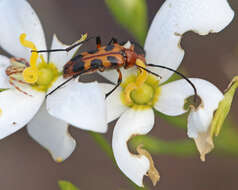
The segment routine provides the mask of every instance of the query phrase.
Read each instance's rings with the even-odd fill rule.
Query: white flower
[[[148,174],[154,184],[159,179],[159,175],[155,169],[149,154],[139,147],[138,151],[139,155],[135,155],[129,152],[127,143],[132,136],[146,134],[153,128],[154,122],[154,117],[153,108],[165,114],[172,116],[180,115],[190,110],[188,118],[188,136],[194,139],[201,155],[201,159],[205,160],[205,154],[209,152],[213,146],[212,140],[210,134],[210,125],[213,118],[213,113],[217,108],[219,103],[223,98],[223,94],[213,85],[207,81],[196,78],[189,79],[196,87],[198,95],[201,101],[199,105],[186,107],[185,104],[188,98],[194,95],[194,89],[187,81],[183,79],[166,84],[162,84],[169,79],[173,72],[161,68],[147,67],[147,68],[163,77],[159,82],[154,76],[143,73],[143,69],[138,75],[135,67],[128,70],[122,69],[122,74],[124,81],[120,87],[107,98],[107,118],[109,123],[119,117],[113,133],[112,146],[116,161],[119,167],[125,174],[129,178],[139,186],[143,186],[143,176]],[[180,64],[184,55],[184,51],[180,45],[181,38],[184,33],[191,30],[201,35],[207,34],[210,32],[218,32],[225,28],[233,19],[234,13],[229,6],[226,0],[167,0],[158,12],[154,19],[147,36],[145,46],[147,63],[169,67],[176,70]],[[100,73],[115,84],[117,80],[117,74],[113,71]],[[105,93],[112,89],[113,85],[106,84],[102,84]],[[137,64],[143,65],[142,61],[137,60]]]
[[[49,151],[56,161],[61,161],[67,158],[73,151],[76,145],[75,141],[68,133],[68,123],[80,128],[100,132],[106,132],[107,128],[106,122],[105,105],[104,95],[96,82],[92,83],[84,84],[72,81],[66,86],[57,91],[44,103],[45,95],[65,80],[60,74],[64,65],[72,58],[77,48],[68,53],[62,52],[51,53],[49,56],[49,63],[46,63],[47,59],[47,54],[42,54],[41,60],[37,59],[36,65],[32,64],[29,60],[34,58],[37,54],[31,55],[30,49],[24,47],[20,44],[19,37],[23,33],[27,34],[26,38],[28,42],[24,39],[24,35],[21,36],[22,43],[26,45],[34,46],[38,49],[46,49],[45,36],[40,22],[36,14],[26,0],[0,0],[0,23],[1,27],[0,32],[0,46],[10,54],[16,58],[9,59],[4,56],[0,56],[0,88],[5,90],[0,92],[0,137],[1,139],[13,133],[28,124],[27,130],[32,137]],[[60,42],[54,34],[51,49],[64,48],[68,47]],[[36,75],[37,81],[33,84],[28,84],[33,80]]]

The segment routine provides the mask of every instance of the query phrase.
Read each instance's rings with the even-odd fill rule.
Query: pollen
[[[37,51],[37,49],[34,43],[30,41],[26,40],[26,34],[24,33],[23,32],[20,36],[20,42],[22,45],[23,46],[32,50]],[[36,52],[32,52],[30,59],[30,66],[34,68],[36,68],[36,66],[37,62],[36,64],[38,57],[38,53]]]
[[[34,84],[38,79],[38,75],[37,62],[36,64],[38,57],[38,53],[34,52],[31,54],[30,61],[30,67],[28,67],[23,71],[23,75],[24,81],[30,84]],[[24,33],[20,35],[20,42],[22,45],[23,46],[32,50],[38,51],[37,50],[35,44],[33,42],[26,40],[26,34]]]
[[[0,107],[0,116],[2,116],[2,109]]]
[[[136,109],[145,109],[153,107],[153,106],[157,101],[160,93],[159,82],[156,77],[152,76],[154,75],[148,74],[145,70],[141,69],[140,69],[137,74],[138,75],[132,75],[127,78],[121,85],[123,89],[121,95],[121,99],[123,103],[124,104],[129,107]],[[140,60],[137,60],[136,64],[141,66],[145,68],[145,64]]]
[[[32,84],[36,83],[36,82],[38,79],[38,71],[37,69],[32,67],[27,67],[29,68],[24,69],[23,74],[24,81],[30,84]]]
[[[37,67],[38,69],[38,75],[39,75],[38,79],[34,85],[33,84],[33,89],[40,91],[45,91],[45,92],[50,88],[60,75],[60,73],[57,68],[53,63],[46,63],[43,59],[43,61],[39,63]]]

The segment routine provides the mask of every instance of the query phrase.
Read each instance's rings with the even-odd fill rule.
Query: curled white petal
[[[46,109],[46,105],[44,103],[36,115],[29,123],[27,127],[27,130],[31,137],[35,140],[41,145],[49,151],[55,161],[60,162],[64,160],[69,157],[75,148],[76,146],[76,142],[71,136],[68,131],[68,124],[61,120],[59,120],[49,115]]]
[[[75,48],[74,48],[68,52],[62,51],[58,52],[51,52],[49,57],[49,61],[54,63],[57,68],[61,71],[62,71],[63,66],[74,56],[80,46],[79,46]],[[52,42],[51,49],[64,49],[70,46],[72,45],[67,45],[62,43],[57,37],[55,34],[54,34]]]
[[[154,115],[153,110],[150,109],[141,111],[137,111],[130,109],[123,114],[117,122],[115,128],[113,132],[112,145],[114,156],[118,166],[126,176],[139,186],[143,186],[143,177],[148,171],[150,167],[150,163],[147,157],[143,156],[134,155],[129,152],[127,144],[128,140],[134,135],[141,135],[146,134],[153,128],[154,120]]]
[[[188,111],[183,107],[187,98],[193,95],[194,95],[194,91],[192,87],[186,80],[182,79],[161,86],[161,89],[159,97],[155,107],[157,110],[167,115],[173,116],[180,115],[186,112]],[[197,92],[203,103],[205,102],[207,98],[211,99],[210,102],[206,102],[206,106],[209,108],[217,105],[217,101],[220,101],[223,96],[221,92],[212,84],[209,82],[205,80],[193,78],[189,78],[191,81],[195,86],[197,90]],[[213,97],[215,98],[213,100],[212,97]]]
[[[158,12],[153,21],[148,33],[145,44],[146,56],[146,62],[154,64],[163,65],[171,68],[176,70],[180,64],[183,58],[184,54],[184,50],[180,46],[180,41],[183,34],[188,31],[193,31],[201,35],[209,34],[207,33],[212,32],[218,32],[225,28],[231,21],[234,17],[234,13],[231,9],[227,1],[228,0],[167,0]],[[151,69],[158,73],[162,76],[162,82],[166,81],[166,80],[174,73],[163,69]]]
[[[47,97],[47,109],[50,114],[55,117],[73,125],[80,128],[97,132],[101,132],[103,133],[107,131],[106,114],[106,110],[105,97],[100,87],[97,82],[89,83],[80,83],[74,80],[72,80],[61,88],[57,90],[53,93]]]
[[[191,109],[188,118],[188,135],[190,138],[194,138],[196,144],[199,151],[201,155],[201,160],[205,161],[205,155],[210,152],[213,146],[212,138],[210,132],[210,127],[214,112],[218,107],[219,102],[223,99],[223,95],[217,87],[205,80],[199,79],[189,78],[195,86],[197,90],[198,95],[201,100],[201,104],[197,108],[193,107]],[[184,109],[185,100],[190,96],[195,94],[191,86],[183,79],[177,81],[166,84],[161,87],[161,94],[157,103],[155,106],[156,109],[168,115],[178,115],[183,113],[187,110]]]
[[[9,79],[5,72],[7,67],[10,65],[10,61],[7,57],[0,55],[0,89],[3,88],[9,88],[11,87],[9,83]]]
[[[0,46],[12,55],[16,57],[20,57],[29,60],[31,53],[29,50],[21,45],[19,39],[20,34],[25,33],[27,34],[27,40],[33,41],[38,49],[46,49],[46,44],[44,34],[41,23],[37,16],[35,12],[27,1],[23,0],[0,0],[0,23],[1,27],[0,34],[1,38],[0,39]],[[43,56],[47,56],[44,53]]]
[[[45,94],[39,92],[27,90],[27,91],[31,96],[26,95],[20,92],[15,89],[12,89],[1,92],[0,93],[0,111],[1,109],[0,118],[0,139],[1,139],[13,133],[26,125],[34,116],[39,109],[44,99]]]
[[[202,101],[202,104],[196,109],[192,109],[189,115],[188,120],[188,136],[192,138],[196,138],[198,137],[198,133],[205,132],[207,131],[210,126],[211,122],[213,118],[213,115],[215,111],[218,107],[219,102],[223,99],[223,95],[217,87],[210,83],[204,80],[194,79],[191,80],[193,81],[198,90],[198,93]]]
[[[215,111],[218,107],[219,101],[223,98],[219,98],[218,96],[214,97],[217,102],[211,101],[215,104],[209,106],[209,101],[213,98],[212,95],[209,99],[209,97],[204,100],[204,107],[203,105],[197,109],[191,109],[191,110],[188,117],[188,132],[187,132],[189,137],[194,139],[195,143],[200,154],[201,161],[205,161],[205,158],[206,154],[210,152],[214,147],[214,145],[212,137],[210,130],[211,123],[213,118],[213,115]]]
[[[125,106],[122,102],[120,96],[121,96],[121,92],[122,90],[120,86],[115,90],[115,91],[106,98],[107,114],[107,121],[108,123],[118,118],[122,113],[126,111],[129,107]],[[116,85],[113,85],[105,83],[100,83],[100,85],[103,90],[105,94],[111,91],[115,86]]]

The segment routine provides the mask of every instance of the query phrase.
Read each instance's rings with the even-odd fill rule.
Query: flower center
[[[153,91],[154,91],[152,87],[149,85],[145,83],[142,86],[136,89],[131,92],[131,99],[137,104],[141,104],[141,105],[145,104],[150,101],[153,97],[154,93]]]
[[[47,91],[52,85],[54,81],[58,78],[60,74],[57,68],[53,63],[46,63],[42,55],[40,57],[41,61],[38,65],[37,62],[39,56],[37,52],[32,52],[29,64],[31,65],[27,67],[26,67],[22,73],[24,82],[31,85],[35,90],[42,91]],[[23,46],[31,49],[32,50],[37,51],[37,49],[33,42],[27,41],[26,38],[26,34],[21,34],[20,37],[20,41]]]
[[[159,84],[159,82],[156,77],[152,75],[147,73],[145,70],[141,69],[140,70],[137,75],[132,75],[127,78],[121,85],[123,89],[121,95],[121,99],[124,104],[135,109],[145,109],[153,107],[156,102],[157,102],[160,91]],[[145,64],[140,59],[136,60],[136,64],[144,68],[145,68]]]

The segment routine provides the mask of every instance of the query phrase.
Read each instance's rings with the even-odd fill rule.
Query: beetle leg
[[[100,36],[97,36],[96,38],[96,42],[97,48],[100,48],[101,46],[101,40]]]
[[[99,67],[99,71],[102,72],[104,72],[105,68],[106,67]]]
[[[117,69],[118,75],[119,73],[117,84],[111,91],[106,94],[106,98],[118,88],[122,81],[122,74],[120,70],[121,69]]]
[[[78,74],[76,75],[75,75],[71,77],[62,83],[53,90],[46,95],[46,98],[49,94],[50,95],[63,86],[67,83],[69,82],[73,79],[74,79],[80,75]]]

